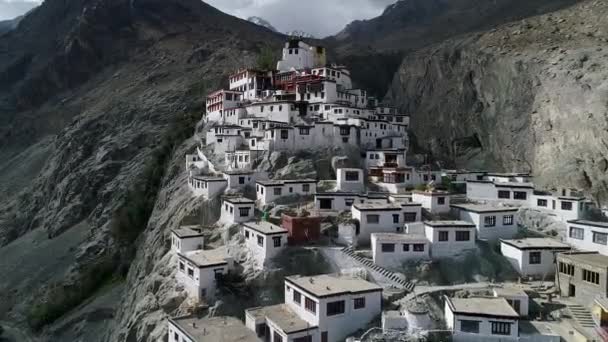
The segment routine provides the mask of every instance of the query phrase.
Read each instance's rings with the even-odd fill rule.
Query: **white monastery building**
[[[518,230],[516,219],[517,207],[512,207],[500,206],[489,204],[459,204],[457,205],[451,205],[451,208],[457,211],[461,220],[475,224],[477,231],[477,238],[485,240],[510,239],[516,235]]]
[[[475,225],[469,222],[461,221],[424,221],[424,232],[431,245],[431,256],[433,259],[438,258],[444,258],[456,256],[467,250],[471,250],[476,248],[475,241],[475,237],[476,229]]]
[[[570,246],[550,238],[528,238],[524,239],[501,240],[501,253],[511,264],[517,272],[523,276],[538,277],[543,277],[555,274],[556,265],[555,267],[556,254],[570,250]]]
[[[484,341],[495,342],[504,341],[517,342],[519,335],[519,314],[509,304],[505,298],[497,297],[488,297],[452,298],[444,296],[445,306],[444,310],[445,320],[447,328],[453,331],[453,341],[458,342]]]
[[[178,269],[176,277],[179,284],[183,285],[189,296],[199,303],[208,299],[213,299],[217,286],[217,280],[232,269],[234,264],[232,257],[229,256],[225,247],[221,247],[213,250],[198,250],[178,254]]]
[[[417,203],[421,203],[423,208],[429,211],[434,214],[448,213],[450,210],[450,194],[445,191],[412,191],[412,201]]]
[[[310,336],[306,341],[317,342],[335,342],[342,341],[351,334],[365,326],[381,314],[382,290],[380,286],[359,278],[348,276],[327,274],[315,276],[291,276],[285,278],[285,303],[278,305],[267,307],[254,308],[246,310],[246,326],[257,332],[259,336],[271,341],[295,341],[299,338]]]
[[[336,170],[337,178],[337,191],[358,192],[363,192],[365,187],[364,172],[362,169],[346,168],[340,168]]]
[[[372,233],[389,233],[402,232],[404,225],[403,215],[404,211],[402,205],[391,203],[359,203],[352,205],[351,214],[353,219],[358,221],[358,228],[356,233],[358,243],[369,244]]]
[[[583,220],[571,220],[566,223],[568,223],[567,243],[578,249],[586,251],[594,251],[604,255],[608,255],[608,222],[599,222]]]
[[[412,234],[378,233],[373,233],[371,236],[371,242],[373,261],[376,265],[387,268],[392,268],[401,266],[406,260],[418,260],[430,258],[430,245],[429,241],[424,235]]]
[[[191,176],[189,179],[189,185],[195,196],[202,196],[205,198],[212,198],[220,194],[225,190],[227,186],[227,182],[224,178],[220,177],[208,176]]]
[[[242,224],[242,233],[245,239],[245,245],[258,265],[263,267],[265,265],[281,251],[287,246],[288,231],[283,228],[266,221],[261,221],[257,222],[247,222]]]
[[[262,342],[252,331],[246,328],[242,321],[234,317],[227,316],[207,318],[198,318],[195,316],[183,316],[168,319],[168,342]]]
[[[312,179],[304,179],[300,180],[279,180],[257,181],[256,184],[256,189],[257,199],[260,205],[263,206],[269,204],[282,197],[298,195],[303,196],[313,195],[316,191],[316,180]]]
[[[184,253],[203,249],[204,243],[204,236],[199,229],[198,231],[197,226],[183,226],[178,229],[171,229],[171,248],[173,252],[178,253]]]
[[[255,201],[246,198],[240,197],[229,197],[225,198],[222,204],[220,221],[227,224],[232,224],[250,221],[254,219],[255,209]]]

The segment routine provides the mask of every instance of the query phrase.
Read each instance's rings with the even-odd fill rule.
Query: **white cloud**
[[[40,4],[41,0],[0,0],[0,20],[5,20],[12,19],[26,13],[27,12]]]
[[[395,2],[395,0],[206,0],[206,2],[225,12],[245,19],[251,16],[258,16],[267,20],[279,30],[284,32],[298,30],[306,32],[320,38],[337,33],[353,20],[360,19],[367,19],[380,15],[387,5]]]

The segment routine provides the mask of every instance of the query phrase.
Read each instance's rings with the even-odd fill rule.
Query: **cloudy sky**
[[[38,5],[41,1],[31,0],[0,0],[0,20],[12,19],[16,17],[25,13],[34,7]]]
[[[397,0],[207,0],[206,2],[225,12],[245,19],[251,16],[258,16],[267,20],[280,31],[285,32],[297,30],[306,32],[320,38],[337,33],[350,22],[356,19],[368,19],[379,15],[385,7]],[[0,0],[0,20],[11,19],[25,13],[43,0]]]
[[[207,0],[206,2],[225,12],[245,19],[251,16],[258,16],[267,20],[278,30],[284,32],[297,30],[306,32],[320,38],[337,33],[353,20],[371,18],[380,15],[385,7],[397,0]]]

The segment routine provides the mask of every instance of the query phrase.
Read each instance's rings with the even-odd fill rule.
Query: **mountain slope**
[[[387,96],[412,116],[412,130],[421,150],[460,167],[531,171],[536,175],[539,185],[580,187],[589,191],[597,200],[606,204],[608,192],[608,107],[606,101],[608,82],[606,58],[608,54],[608,4],[600,1],[585,1],[560,11],[500,26],[497,29],[453,39],[405,56]]]
[[[36,265],[35,275],[17,272],[0,280],[0,289],[12,289],[0,293],[0,316],[18,322],[24,321],[32,304],[42,300],[55,281],[69,286],[59,288],[77,291],[87,273],[101,261],[112,260],[117,271],[131,263],[135,243],[121,243],[110,229],[115,226],[117,209],[134,206],[138,212],[132,234],[145,229],[157,197],[166,181],[178,168],[181,172],[184,150],[175,150],[194,130],[194,122],[200,117],[206,91],[220,87],[227,73],[243,65],[253,65],[257,54],[264,45],[281,43],[281,37],[256,25],[224,14],[197,0],[78,0],[74,1],[48,0],[24,18],[18,28],[0,37],[0,193],[0,247],[0,253],[8,253],[3,260],[19,260],[24,265]],[[49,255],[45,261],[17,247],[30,242],[30,248],[49,246],[45,239],[58,242],[66,236],[80,239]],[[63,340],[60,335],[50,340]]]
[[[497,0],[489,1],[467,0],[401,0],[386,8],[381,16],[368,20],[355,21],[350,24],[330,40],[339,47],[341,51],[351,54],[370,49],[377,50],[401,50],[408,51],[441,41],[460,34],[491,28],[503,23],[551,11],[574,4],[578,0]]]

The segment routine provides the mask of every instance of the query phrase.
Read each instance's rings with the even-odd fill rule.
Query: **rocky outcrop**
[[[607,24],[608,4],[600,1],[587,1],[554,13],[543,15],[504,25],[490,31],[453,39],[406,56],[395,78],[387,96],[411,116],[414,139],[418,148],[460,167],[532,171],[541,186],[572,186],[586,189],[600,201],[606,201],[608,192],[608,105],[605,100],[608,87],[606,60],[608,53],[608,39]]]

